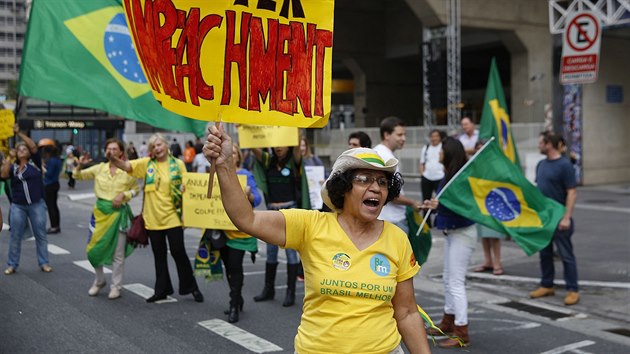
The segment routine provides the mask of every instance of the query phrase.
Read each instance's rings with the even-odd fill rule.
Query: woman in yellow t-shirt
[[[305,294],[302,319],[294,343],[296,353],[402,353],[401,338],[410,353],[430,353],[425,331],[415,300],[413,278],[419,268],[406,235],[403,231],[391,224],[377,219],[383,206],[398,195],[403,182],[399,174],[395,173],[398,162],[395,158],[385,162],[373,149],[359,148],[346,151],[335,162],[332,173],[323,186],[322,197],[334,213],[295,209],[276,211],[254,211],[244,194],[236,176],[236,169],[232,160],[232,141],[222,128],[211,126],[203,154],[209,159],[214,159],[223,203],[227,213],[239,230],[272,244],[298,250],[302,258],[305,274]]]
[[[183,162],[172,156],[169,150],[168,143],[165,137],[158,133],[150,137],[148,148],[151,158],[147,157],[129,161],[123,161],[107,152],[106,157],[116,166],[135,178],[145,178],[144,191],[145,195],[142,212],[154,257],[156,276],[154,295],[145,300],[149,303],[165,299],[174,292],[168,271],[167,254],[168,247],[176,264],[179,280],[179,295],[192,294],[196,302],[203,302],[203,296],[198,288],[189,259],[185,249],[183,227],[181,219],[182,197],[180,187],[182,183],[182,174],[187,172]]]

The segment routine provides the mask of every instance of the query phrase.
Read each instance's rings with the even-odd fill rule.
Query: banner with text
[[[239,144],[240,148],[257,148],[274,147],[297,146],[299,145],[299,133],[298,128],[293,127],[273,126],[262,126],[240,125],[237,129]]]
[[[168,110],[196,119],[262,125],[275,125],[301,127],[322,127],[326,125],[330,114],[331,79],[334,0],[222,0],[218,1],[196,0],[123,0],[130,31],[141,62],[156,99]]]
[[[207,199],[208,179],[208,173],[186,173],[183,177],[183,183],[185,187],[183,194],[183,216],[184,226],[205,229],[230,230],[237,230],[225,212],[221,199],[220,189],[217,178],[215,178],[211,198]],[[238,175],[239,181],[245,190],[246,184],[246,176]]]

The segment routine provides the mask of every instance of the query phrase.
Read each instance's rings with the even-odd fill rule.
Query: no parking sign
[[[582,11],[567,17],[567,20],[563,37],[562,61],[561,65],[560,80],[561,84],[571,84],[592,83],[596,81],[599,61],[599,55],[601,40],[601,22],[592,12]]]

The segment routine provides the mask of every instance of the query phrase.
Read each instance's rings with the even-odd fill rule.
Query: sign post
[[[592,83],[596,81],[599,61],[599,54],[601,42],[601,22],[592,12],[586,11],[580,11],[567,18],[567,23],[563,39],[563,45],[560,78],[560,84],[575,84]]]

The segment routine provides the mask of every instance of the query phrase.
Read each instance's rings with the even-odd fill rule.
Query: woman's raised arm
[[[232,159],[232,141],[221,125],[218,129],[214,126],[209,127],[209,134],[203,149],[204,154],[208,160],[215,164],[217,177],[221,191],[222,202],[228,216],[239,230],[264,241],[275,245],[284,246],[286,241],[286,227],[284,215],[278,211],[254,211],[239,182],[236,172],[236,168]]]

